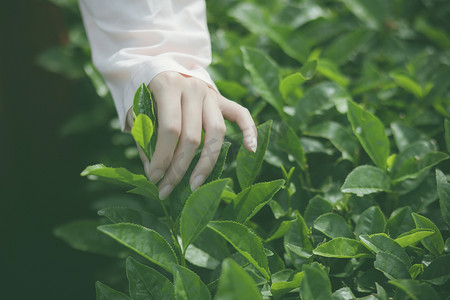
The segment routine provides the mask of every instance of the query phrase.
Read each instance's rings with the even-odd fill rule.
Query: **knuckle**
[[[172,123],[168,124],[167,124],[161,127],[162,134],[179,137],[181,132],[181,128],[178,124]]]
[[[200,136],[192,135],[187,135],[181,139],[183,140],[183,141],[187,146],[195,148],[198,148],[201,142],[201,138]]]
[[[226,127],[224,123],[219,123],[215,124],[212,128],[213,132],[222,136],[224,136],[226,132]]]

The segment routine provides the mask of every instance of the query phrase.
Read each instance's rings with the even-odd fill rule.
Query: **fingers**
[[[181,121],[181,133],[179,141],[171,162],[163,179],[159,185],[159,195],[160,199],[164,199],[168,196],[183,177],[196,153],[201,141],[202,119],[202,108],[204,97],[204,93],[201,86],[202,82],[195,80],[186,79],[189,83],[189,88],[185,89],[181,97],[181,110],[182,114]]]
[[[180,100],[181,96],[181,92],[177,89],[163,88],[155,88],[153,93],[157,102],[158,124],[158,136],[153,156],[148,168],[149,172],[148,177],[151,182],[155,183],[160,180],[165,173],[169,165],[173,158],[175,148],[176,148],[181,132],[181,104]]]
[[[214,168],[221,150],[222,145],[226,130],[224,120],[221,112],[218,106],[216,98],[217,93],[211,90],[203,103],[203,126],[205,133],[205,137],[202,152],[199,160],[190,178],[190,185],[192,191],[198,188],[206,179]]]
[[[257,133],[256,126],[251,116],[249,111],[244,107],[233,101],[229,100],[222,96],[219,96],[219,106],[224,117],[228,120],[237,123],[241,130],[243,134],[243,139],[244,145],[249,151],[256,152],[257,146]]]

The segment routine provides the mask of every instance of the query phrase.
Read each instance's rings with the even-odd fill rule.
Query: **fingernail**
[[[197,189],[197,188],[201,186],[201,184],[205,181],[206,177],[203,175],[199,175],[197,176],[196,176],[192,182],[191,187],[191,191],[193,191]]]
[[[256,153],[257,147],[257,140],[254,136],[251,141],[250,147],[251,147],[252,152]]]
[[[162,200],[166,199],[167,197],[172,191],[174,187],[174,186],[169,184],[167,185],[166,185],[162,188],[161,189],[159,193],[159,198]]]
[[[155,183],[159,181],[163,175],[163,171],[159,169],[157,169],[152,172],[151,173],[149,177],[150,177],[150,181],[153,183]]]

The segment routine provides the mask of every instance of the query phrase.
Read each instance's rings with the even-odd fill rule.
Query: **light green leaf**
[[[443,217],[443,219],[448,223],[446,224],[450,224],[450,183],[448,183],[445,174],[441,171],[437,169],[436,170],[436,176],[437,188],[439,199],[441,213]]]
[[[322,58],[318,60],[317,71],[324,76],[330,80],[334,81],[337,85],[344,87],[348,86],[350,82],[350,79],[342,73],[339,69],[339,68],[334,62],[324,58]],[[345,113],[346,111],[346,106],[345,104],[345,109],[344,111],[344,106],[341,106],[341,110],[338,105],[337,107],[338,111],[341,113]]]
[[[401,245],[395,241],[384,234],[376,234],[372,235],[361,235],[360,240],[368,249],[376,253],[383,252],[393,255],[399,259],[404,265],[408,270],[411,266],[411,261],[408,255]]]
[[[283,108],[284,104],[279,90],[278,65],[267,55],[260,50],[243,47],[241,49],[243,57],[243,62],[244,66],[250,73],[253,86],[258,94],[267,102],[276,109],[278,113],[283,114]]]
[[[286,220],[281,222],[281,223],[272,234],[270,234],[268,238],[265,241],[266,243],[274,240],[280,238],[284,237],[290,229],[292,225],[294,225],[297,221],[297,219],[292,219],[294,220]]]
[[[262,300],[261,295],[256,286],[254,281],[251,276],[244,271],[238,264],[231,259],[228,258],[223,261],[222,266],[222,270],[216,295],[215,294],[214,300]]]
[[[348,132],[346,128],[340,124],[333,121],[327,121],[308,127],[304,133],[306,135],[325,138],[329,140],[343,155],[343,159],[348,159],[353,162],[358,152],[358,143],[350,132]]]
[[[410,267],[409,272],[412,279],[416,279],[423,271],[423,264],[415,264]]]
[[[394,79],[398,86],[399,86],[408,92],[412,94],[418,98],[422,98],[425,96],[425,92],[417,81],[408,74],[402,71],[395,71],[388,74]]]
[[[361,242],[353,239],[338,237],[331,240],[319,246],[312,251],[316,255],[327,257],[344,258],[372,257],[372,256],[368,250],[364,246]]]
[[[174,268],[178,263],[177,259],[173,250],[166,240],[161,235],[155,231],[135,224],[127,223],[120,223],[116,224],[99,226],[98,229],[139,254],[154,263],[160,266],[172,274]]]
[[[281,297],[289,292],[294,289],[300,287],[302,281],[304,276],[304,272],[299,272],[294,275],[292,279],[288,281],[281,281],[273,282],[271,286],[271,292],[275,299],[280,299]]]
[[[280,179],[281,180],[270,181],[272,182],[258,183],[253,185],[241,191],[235,198],[232,205],[232,212],[230,212],[232,219],[238,222],[244,223],[254,216],[263,206],[267,204],[280,189],[284,185],[284,180]]]
[[[392,280],[393,279],[410,279],[411,277],[409,273],[409,267],[407,267],[401,259],[394,255],[387,252],[378,252],[376,255],[376,259],[374,263],[374,267],[385,274],[385,276]]]
[[[97,164],[95,165],[89,166],[84,170],[82,171],[81,176],[91,176],[91,175],[115,182],[122,183],[136,187],[146,191],[147,194],[157,201],[158,198],[158,190],[155,184],[149,182],[147,178],[143,175],[138,175],[131,172],[124,168],[115,168],[107,167],[102,164]]]
[[[150,147],[149,146],[153,132],[153,125],[150,119],[146,114],[140,114],[135,118],[133,126],[131,130],[131,134],[136,142],[140,147],[149,160],[151,159]]]
[[[403,247],[406,247],[410,245],[413,245],[423,239],[433,234],[434,232],[433,230],[429,229],[417,229],[417,228],[407,232],[406,232],[402,234],[395,239],[395,241]]]
[[[348,101],[348,111],[347,115],[352,127],[354,134],[356,135],[365,151],[376,165],[383,170],[386,169],[387,159],[389,155],[390,145],[384,126],[380,120],[373,114],[363,109],[358,105],[352,101]]]
[[[333,213],[327,213],[318,217],[314,222],[314,228],[320,231],[326,235],[331,238],[342,237],[353,238],[354,236],[352,230],[344,218],[340,215]]]
[[[400,279],[398,280],[389,281],[389,283],[399,288],[410,298],[414,300],[436,300],[441,299],[436,292],[429,284],[425,283],[420,283],[420,281],[409,279]]]
[[[385,171],[379,168],[373,166],[367,165],[363,165],[355,168],[347,177],[342,187],[341,186],[341,191],[345,193],[351,193],[355,194],[360,197],[364,196],[364,195],[383,191],[387,192],[391,189],[390,179]]]
[[[300,295],[302,299],[327,300],[332,300],[333,298],[331,291],[331,284],[327,274],[316,262],[315,262],[311,265],[305,265],[303,268],[304,276],[300,288]]]
[[[256,268],[266,279],[270,279],[270,273],[267,258],[260,238],[248,228],[241,224],[231,221],[211,221],[208,225],[208,227],[215,231],[225,239],[243,256],[252,264],[256,267]]]
[[[300,85],[304,83],[306,81],[305,80],[304,76],[300,73],[294,73],[287,76],[280,81],[279,90],[284,99],[285,99],[292,95],[295,95],[295,92],[299,89]]]
[[[180,235],[181,235],[183,251],[185,251],[189,245],[194,241],[205,228],[209,221],[211,221],[219,205],[222,192],[229,181],[228,179],[222,179],[204,185],[193,192],[186,202],[186,203],[181,214],[180,225]]]
[[[372,206],[364,211],[361,215],[356,223],[355,232],[357,237],[364,234],[369,234],[382,233],[385,231],[386,221],[384,215],[378,206]]]
[[[206,285],[205,285],[197,274],[190,270],[181,266],[177,266],[175,270],[174,278],[175,296],[176,300],[206,300],[211,299],[210,293]]]
[[[126,262],[126,271],[130,289],[130,295],[133,300],[175,300],[174,287],[168,279],[155,270],[134,260],[133,258],[129,257]]]
[[[99,220],[80,220],[68,223],[55,228],[54,233],[55,236],[63,240],[72,247],[78,250],[115,257],[126,257],[129,253],[127,249],[116,243],[102,233],[98,232],[97,227],[101,224]]]
[[[450,277],[450,255],[445,255],[440,257],[439,257],[432,261],[424,270],[423,274],[422,279],[436,285],[440,285],[445,284]]]
[[[412,216],[416,225],[416,228],[430,229],[434,231],[434,234],[421,240],[422,245],[434,255],[439,256],[444,250],[444,242],[441,233],[437,227],[432,221],[425,217],[412,212]]]
[[[98,281],[95,283],[96,293],[96,300],[129,300],[130,298],[126,295],[120,292],[115,290],[104,284]]]
[[[257,176],[263,162],[265,153],[269,142],[272,123],[272,121],[268,121],[261,125],[257,127],[258,134],[257,149],[256,153],[250,152],[242,145],[239,150],[236,161],[236,169],[237,177],[242,190],[248,187],[253,183]],[[253,130],[252,128],[248,128],[248,130]]]

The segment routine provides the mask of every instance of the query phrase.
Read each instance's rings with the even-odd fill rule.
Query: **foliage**
[[[450,286],[450,233],[449,229],[450,191],[449,175],[450,115],[450,44],[448,15],[450,5],[447,1],[392,0],[328,0],[238,1],[209,2],[209,18],[214,50],[210,71],[222,93],[248,107],[258,125],[258,150],[253,154],[240,145],[242,137],[234,124],[227,123],[227,138],[232,144],[224,144],[218,164],[205,185],[192,193],[189,188],[188,174],[169,198],[163,201],[158,199],[156,186],[140,175],[123,168],[111,168],[100,165],[88,167],[81,174],[91,179],[119,183],[137,197],[99,206],[101,221],[85,221],[59,227],[55,233],[76,248],[117,257],[127,254],[126,271],[131,299],[389,299],[446,299]],[[133,110],[138,126],[132,135],[150,158],[157,124],[152,108],[151,95],[143,84],[136,94]],[[129,299],[126,295],[98,282],[96,286],[98,299]],[[96,239],[100,232],[110,236],[112,240]],[[114,240],[118,241],[117,248],[107,246]]]

